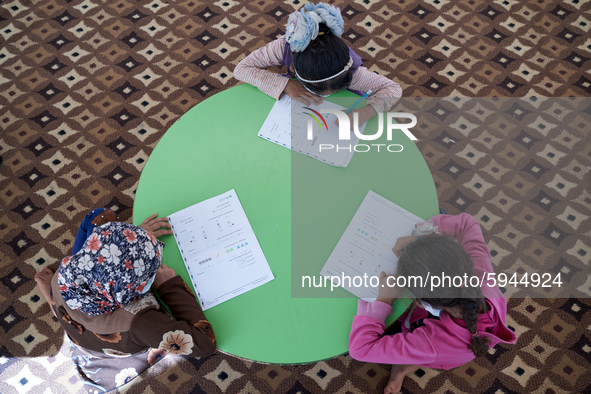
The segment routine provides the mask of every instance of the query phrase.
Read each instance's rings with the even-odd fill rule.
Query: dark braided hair
[[[461,246],[448,236],[433,234],[419,238],[404,248],[398,262],[398,275],[408,278],[412,276],[420,276],[424,281],[429,276],[437,276],[441,278],[442,274],[449,277],[459,276],[463,278],[465,274],[469,278],[474,276],[474,266],[470,257]],[[437,308],[461,306],[462,316],[467,328],[473,336],[469,349],[477,356],[483,356],[489,349],[490,338],[480,336],[477,330],[477,323],[480,309],[484,310],[487,306],[480,287],[473,287],[466,283],[461,287],[457,287],[445,280],[441,287],[430,290],[430,283],[425,287],[413,281],[408,281],[408,288],[419,300],[424,301]]]
[[[304,51],[293,53],[293,66],[301,77],[308,80],[318,80],[326,78],[336,74],[344,69],[350,59],[348,46],[342,39],[332,34],[330,30],[324,23],[319,23],[319,34],[316,39],[312,40],[308,46]],[[319,94],[329,91],[337,91],[342,89],[350,84],[352,79],[352,71],[349,70],[334,78],[324,82],[314,83],[300,82],[312,91]]]

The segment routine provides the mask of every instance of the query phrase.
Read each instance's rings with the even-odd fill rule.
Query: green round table
[[[357,152],[347,168],[334,167],[262,139],[257,134],[275,101],[251,85],[240,85],[216,94],[194,107],[173,124],[156,146],[142,173],[136,195],[133,215],[136,225],[155,211],[160,216],[165,216],[234,188],[276,279],[204,312],[216,332],[218,348],[225,352],[252,360],[273,363],[309,363],[333,357],[347,352],[351,323],[356,313],[357,299],[340,288],[331,293],[329,289],[304,290],[298,287],[302,275],[317,275],[340,238],[366,194],[370,189],[426,220],[439,212],[434,184],[428,168],[416,146],[402,132],[396,133],[393,141],[370,141],[402,144],[403,152],[372,155]],[[160,237],[166,245],[163,262],[177,271],[187,283],[191,283],[173,235]],[[390,321],[400,315],[411,300],[397,300]],[[330,97],[332,101],[353,96],[351,92],[344,91]],[[369,122],[366,130],[377,130],[377,118]]]

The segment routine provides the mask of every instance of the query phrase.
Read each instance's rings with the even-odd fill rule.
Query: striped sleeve
[[[398,100],[402,95],[402,89],[399,84],[385,77],[370,71],[365,67],[361,66],[354,74],[349,88],[360,91],[365,92],[371,89],[372,93],[367,101],[368,104],[373,106],[376,112],[387,112]]]
[[[266,94],[278,100],[285,88],[289,80],[289,78],[273,72],[266,70],[266,68],[283,65],[283,57],[285,46],[285,37],[282,36],[266,45],[254,51],[239,62],[234,71],[234,77],[239,80],[253,85]]]

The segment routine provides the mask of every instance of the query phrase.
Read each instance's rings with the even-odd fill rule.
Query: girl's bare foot
[[[53,308],[51,306],[55,303],[51,294],[51,281],[53,277],[54,273],[50,268],[44,267],[40,272],[36,274],[34,278],[37,285],[45,298],[50,305],[53,312]]]
[[[417,367],[416,365],[392,365],[392,369],[390,379],[385,388],[384,389],[384,394],[393,394],[397,393],[401,391],[402,385],[403,380],[407,373],[413,372]]]

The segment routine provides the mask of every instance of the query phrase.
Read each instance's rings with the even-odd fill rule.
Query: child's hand
[[[351,113],[346,114],[349,119],[350,129],[351,130],[353,130],[353,113],[356,111],[349,112]],[[339,123],[338,116],[335,121],[336,126],[339,126]]]
[[[157,214],[153,214],[144,220],[139,226],[145,230],[150,233],[155,237],[157,237],[168,234],[173,234],[173,232],[167,218],[166,217],[162,218],[157,218]],[[163,227],[168,227],[168,229],[160,229]]]
[[[403,249],[409,244],[415,241],[418,237],[414,236],[408,236],[404,237],[401,237],[397,239],[395,245],[392,250],[397,257],[400,257],[400,253],[401,254]]]
[[[161,264],[156,273],[154,281],[152,287],[154,289],[156,289],[162,284],[168,280],[176,276],[176,274],[173,268],[168,267],[164,264]]]
[[[378,297],[375,301],[380,301],[392,305],[399,295],[403,289],[401,289],[395,286],[396,285],[395,276],[389,275],[382,271],[380,274],[379,288],[379,292]]]
[[[323,102],[322,98],[308,91],[299,81],[290,79],[283,92],[288,95],[293,99],[302,103],[305,105],[318,105]]]
[[[373,117],[377,115],[377,113],[372,105],[368,105],[358,110],[354,110],[347,114],[350,120],[351,130],[353,130],[353,114],[358,112],[358,127],[369,120]],[[338,118],[336,122],[337,127],[338,125]]]

